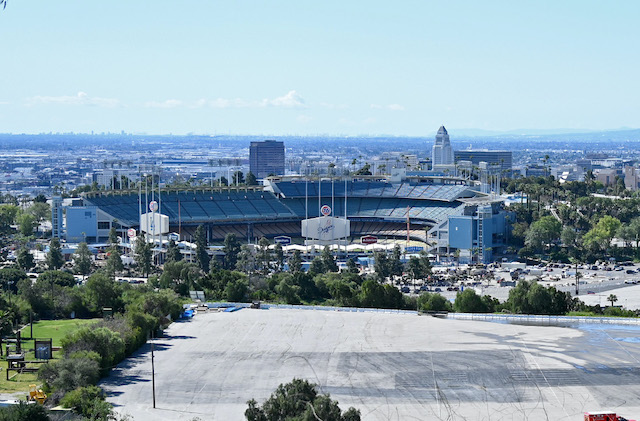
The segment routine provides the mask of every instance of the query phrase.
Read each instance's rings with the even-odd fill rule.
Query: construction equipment
[[[42,390],[37,388],[38,387],[34,384],[30,384],[32,385],[29,385],[29,393],[28,400],[37,402],[37,403],[43,405],[47,398],[47,396]]]
[[[633,420],[628,420],[625,418],[616,415],[616,413],[609,411],[603,411],[601,412],[592,412],[584,414],[584,421],[635,421]]]

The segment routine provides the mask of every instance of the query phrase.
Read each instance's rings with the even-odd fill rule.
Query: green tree
[[[63,256],[62,254],[59,240],[57,238],[53,238],[50,242],[49,251],[46,256],[46,262],[49,270],[58,270],[63,266],[64,262]]]
[[[358,274],[361,272],[360,271],[354,259],[352,258],[351,258],[347,260],[347,271],[350,273],[354,274]]]
[[[17,256],[17,263],[23,270],[27,272],[31,270],[35,265],[34,258],[28,248],[23,246],[20,249]]]
[[[181,253],[179,248],[175,241],[171,239],[168,246],[167,251],[167,262],[174,262],[182,260],[182,253]]]
[[[117,246],[113,246],[108,249],[109,255],[106,262],[105,269],[110,276],[115,276],[115,274],[123,271],[124,267],[121,256],[120,252],[118,250]]]
[[[210,258],[207,250],[208,247],[205,230],[203,225],[199,225],[195,232],[196,254],[196,261],[202,270],[206,272],[209,268],[209,260]]]
[[[279,243],[277,243],[274,248],[274,252],[275,268],[276,272],[280,272],[283,270],[284,264],[284,253],[282,245]]]
[[[321,274],[326,273],[326,271],[322,258],[318,256],[316,256],[311,262],[309,269],[309,272],[312,273],[317,274]]]
[[[251,248],[247,245],[243,244],[240,249],[240,251],[237,256],[236,269],[245,273],[249,274],[253,273],[256,267],[256,259],[254,254]]]
[[[242,171],[238,170],[236,171],[235,171],[232,177],[233,183],[234,184],[243,184],[245,181],[244,175]]]
[[[300,304],[300,299],[299,295],[300,287],[296,285],[292,285],[287,279],[283,279],[275,288],[276,293],[288,304]]]
[[[17,221],[19,228],[20,233],[27,237],[33,235],[33,232],[36,226],[36,221],[33,215],[26,213],[22,213],[17,217]]]
[[[431,273],[431,264],[427,252],[422,252],[419,257],[412,256],[408,263],[408,271],[411,275],[413,279],[424,279],[428,277]]]
[[[223,263],[223,268],[229,270],[234,270],[238,259],[238,255],[240,251],[241,246],[235,234],[230,233],[225,235],[223,250],[224,254]]]
[[[338,272],[338,267],[335,260],[334,256],[329,247],[330,246],[325,246],[321,254],[321,257],[325,273],[326,272]]]
[[[291,258],[289,258],[288,264],[290,273],[296,273],[302,271],[302,261],[301,252],[298,250],[294,250],[293,254]]]
[[[342,414],[337,402],[330,399],[329,395],[320,395],[316,390],[315,385],[304,380],[294,378],[292,382],[279,385],[276,391],[260,407],[254,399],[247,402],[248,407],[244,414],[248,421],[265,421],[304,420],[313,421],[317,420],[330,421],[360,421],[360,412],[354,408],[350,408]]]
[[[606,250],[609,246],[616,233],[620,228],[621,224],[618,219],[609,215],[606,215],[599,219],[597,224],[583,236],[583,243],[585,247],[593,251],[599,251]]]
[[[270,272],[271,253],[269,249],[270,243],[265,237],[261,237],[258,243],[258,248],[256,258],[259,267],[261,271],[265,276]]]
[[[396,244],[392,252],[391,258],[389,260],[389,267],[390,275],[395,276],[402,276],[403,272],[404,266],[401,260],[402,254],[400,246]]]
[[[374,263],[374,270],[377,276],[380,281],[384,281],[390,276],[391,272],[389,261],[388,257],[387,257],[386,253],[382,252],[375,252],[374,255],[375,262]]]
[[[614,294],[610,294],[606,300],[611,302],[611,306],[613,306],[615,302],[619,301],[618,300],[617,296]]]
[[[258,183],[255,175],[250,171],[247,173],[246,180],[246,184],[249,186],[254,186],[258,185]]]
[[[118,239],[117,231],[115,227],[116,226],[112,226],[109,232],[108,239],[109,244],[112,246],[117,246],[119,242]]]
[[[0,207],[0,233],[8,233],[11,229],[11,227],[14,223],[19,210],[18,206],[10,204],[2,204]]]
[[[422,311],[452,311],[453,309],[451,304],[445,297],[440,294],[436,293],[422,293],[418,298],[418,308]]]
[[[544,216],[531,224],[525,238],[525,244],[537,250],[540,250],[548,244],[560,238],[562,229],[562,225],[554,216]]]
[[[100,272],[96,272],[88,278],[84,289],[90,309],[96,313],[100,313],[103,307],[111,307],[115,311],[122,307],[121,294],[121,290],[120,285],[108,276]]]
[[[473,289],[468,288],[463,291],[458,293],[454,303],[454,307],[457,312],[468,313],[484,313],[488,311],[486,304],[483,301],[481,296],[477,295]]]
[[[151,270],[153,253],[152,249],[151,244],[147,242],[144,233],[140,233],[136,240],[135,250],[135,254],[134,258],[143,275],[148,276]]]
[[[86,242],[81,242],[78,247],[74,254],[74,258],[75,268],[76,272],[84,276],[90,274],[92,267],[92,254],[90,251]]]
[[[356,175],[372,175],[370,168],[371,168],[370,164],[367,163],[357,171],[353,174]]]
[[[248,290],[247,282],[243,279],[239,279],[228,282],[224,290],[224,294],[227,301],[232,302],[240,302],[244,301],[246,295]]]

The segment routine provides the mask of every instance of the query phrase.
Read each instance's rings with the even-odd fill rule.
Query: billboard
[[[278,236],[274,237],[274,242],[283,245],[287,245],[291,244],[291,237],[285,236]]]
[[[361,243],[364,244],[373,244],[377,243],[378,239],[376,236],[371,235],[361,236]]]
[[[325,241],[330,241],[350,236],[350,221],[346,219],[327,216],[322,216],[322,217],[307,219],[302,221],[302,236],[308,238]]]
[[[169,217],[161,214],[152,212],[141,215],[140,220],[140,230],[148,234],[160,235],[161,234],[167,234],[169,231]]]

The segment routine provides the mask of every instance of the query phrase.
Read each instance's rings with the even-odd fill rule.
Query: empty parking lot
[[[136,421],[153,420],[242,420],[247,399],[264,400],[278,385],[295,377],[305,378],[318,384],[321,390],[339,401],[342,408],[353,406],[360,409],[364,420],[440,419],[445,420],[579,420],[583,411],[614,408],[627,417],[640,414],[636,393],[640,384],[640,333],[633,327],[592,326],[582,329],[513,325],[484,322],[440,319],[409,314],[364,313],[300,310],[244,310],[238,312],[198,314],[192,321],[174,323],[166,332],[166,337],[155,341],[156,409],[152,408],[150,344],[120,365],[102,385],[119,412],[132,415]]]

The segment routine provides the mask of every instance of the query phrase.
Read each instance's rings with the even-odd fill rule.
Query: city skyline
[[[633,48],[640,31],[634,24],[640,8],[635,2],[618,2],[615,8],[600,2],[514,4],[506,2],[440,4],[434,2],[370,3],[363,9],[362,5],[331,2],[315,5],[281,2],[266,5],[205,3],[175,5],[164,1],[149,3],[13,2],[0,15],[1,55],[7,59],[3,65],[3,87],[0,91],[0,133],[78,132],[184,133],[253,135],[370,135],[429,136],[440,125],[463,131],[494,132],[518,130],[610,130],[640,127],[640,118],[634,112],[640,92],[640,83],[634,73],[640,62]]]

